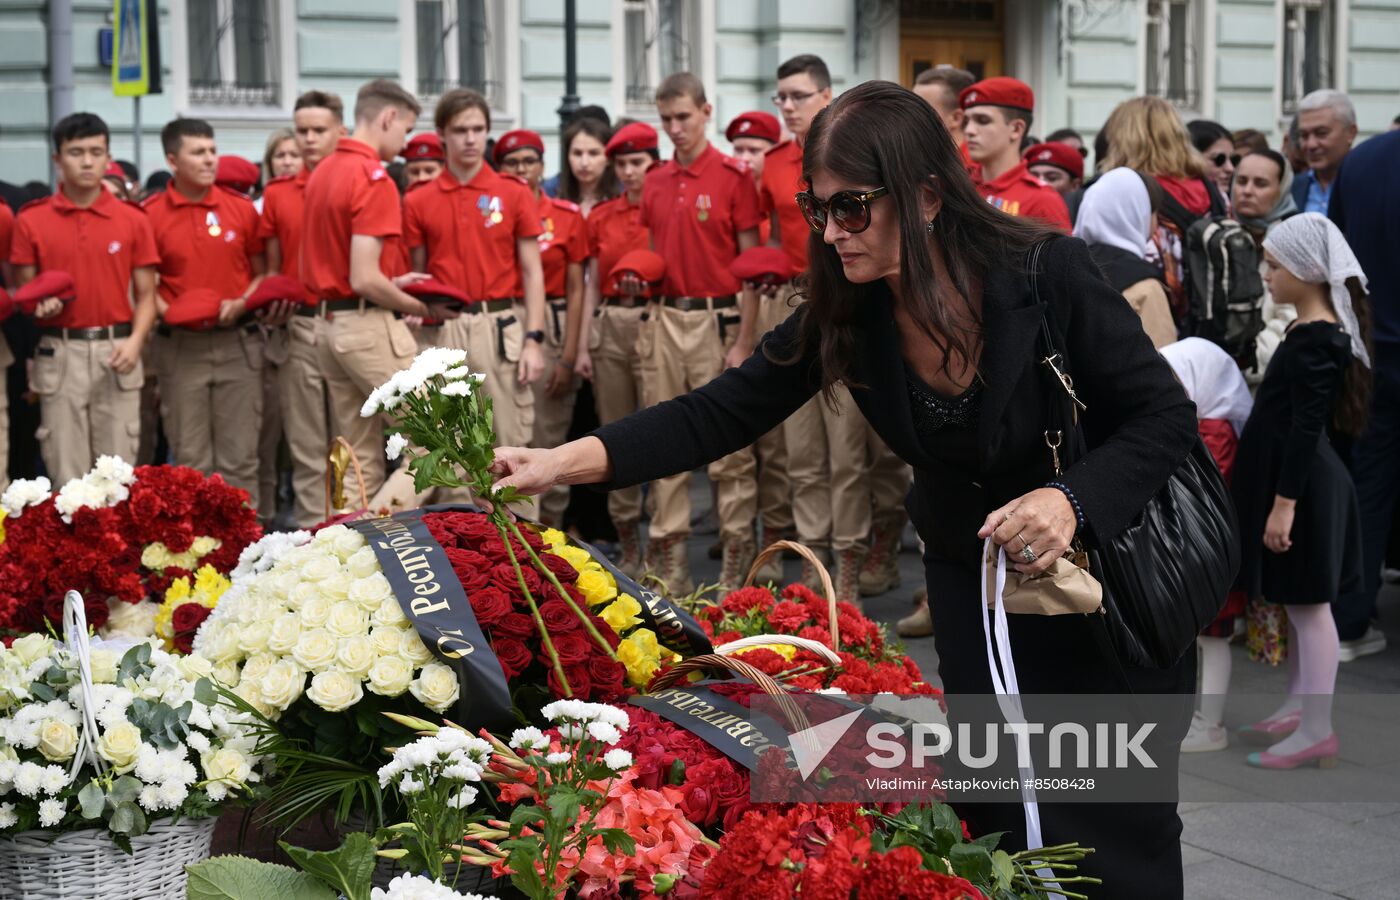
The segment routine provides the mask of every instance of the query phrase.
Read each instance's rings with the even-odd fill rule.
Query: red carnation
[[[769,623],[782,633],[794,634],[810,621],[811,617],[805,607],[801,604],[786,600],[776,604],[768,615]]]
[[[732,592],[724,598],[721,604],[725,611],[738,615],[743,615],[755,611],[766,611],[771,609],[775,602],[772,592],[766,588],[754,587],[746,587]]]
[[[523,642],[510,638],[498,637],[492,642],[492,646],[503,671],[507,678],[512,678],[526,671],[529,667],[533,658],[533,653]]]
[[[982,893],[971,883],[959,877],[934,872],[923,868],[923,856],[916,848],[908,846],[899,846],[884,854],[870,857],[858,887],[861,896],[880,897],[904,897],[913,900],[984,900]]]

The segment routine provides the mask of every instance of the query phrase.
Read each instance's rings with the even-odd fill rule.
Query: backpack
[[[1252,236],[1234,219],[1224,216],[1208,216],[1197,220],[1186,231],[1184,256],[1190,304],[1188,326],[1190,333],[1219,345],[1244,369],[1255,367],[1255,339],[1263,329],[1263,306],[1264,288],[1259,271],[1259,252]]]

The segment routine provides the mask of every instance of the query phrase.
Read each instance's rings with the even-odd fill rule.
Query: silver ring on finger
[[[1038,559],[1038,555],[1028,544],[1021,549],[1018,555],[1025,563],[1030,564],[1034,563]]]
[[[1023,533],[1017,533],[1016,538],[1022,541],[1023,546],[1021,552],[1024,553],[1029,546],[1028,541],[1024,537]]]

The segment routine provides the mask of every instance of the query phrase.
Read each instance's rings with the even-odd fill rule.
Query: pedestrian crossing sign
[[[145,0],[115,0],[114,21],[115,45],[112,57],[112,82],[114,96],[142,96],[151,92],[151,49],[149,45],[149,35],[152,30],[145,20],[148,10]]]

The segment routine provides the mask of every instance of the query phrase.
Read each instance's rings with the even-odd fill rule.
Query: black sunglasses
[[[1217,168],[1223,167],[1227,160],[1234,166],[1238,166],[1242,158],[1241,154],[1227,154],[1222,152],[1207,158]]]
[[[807,191],[796,193],[795,199],[804,217],[814,232],[820,234],[825,231],[828,215],[834,220],[838,227],[849,233],[861,233],[870,226],[870,202],[889,193],[888,188],[882,186],[867,192],[839,191],[823,202]]]

